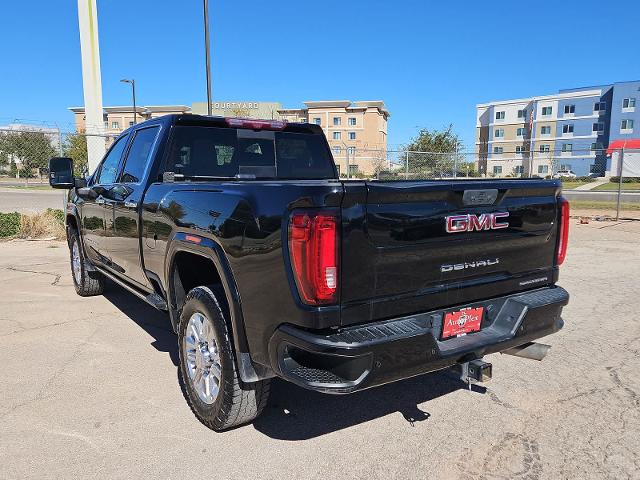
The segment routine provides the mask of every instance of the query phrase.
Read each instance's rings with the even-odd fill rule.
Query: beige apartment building
[[[354,102],[344,100],[340,101],[312,101],[304,102],[305,108],[285,109],[278,102],[213,102],[212,115],[255,118],[278,119],[294,122],[305,122],[314,123],[321,126],[328,140],[336,164],[342,176],[371,175],[377,170],[387,168],[386,150],[387,146],[387,125],[390,114],[383,101],[360,101]],[[104,107],[104,123],[99,129],[107,135],[107,149],[121,132],[133,125],[133,108],[129,106]],[[207,115],[207,102],[196,102],[190,107],[182,105],[152,106],[140,106],[136,108],[137,123],[163,115],[192,113]],[[75,123],[77,131],[87,131],[83,106],[69,108],[75,115]]]
[[[341,175],[353,176],[357,174],[370,175],[377,170],[386,168],[387,126],[390,115],[383,101],[361,101],[353,102],[346,100],[340,101],[307,101],[304,108],[292,109],[282,109],[278,111],[281,119],[293,122],[307,122],[316,124],[321,126],[326,136],[332,151],[335,163]]]
[[[282,104],[278,102],[233,101],[213,101],[211,107],[211,114],[214,116],[266,119],[279,119],[278,111],[282,108]],[[202,115],[208,115],[207,102],[193,102],[190,113]]]
[[[103,132],[106,136],[106,143],[108,149],[115,138],[122,132],[134,124],[134,115],[132,106],[112,106],[103,108],[103,124],[95,130]],[[183,105],[163,105],[159,106],[136,106],[136,119],[137,123],[154,118],[170,114],[178,114],[191,113],[191,108]],[[77,131],[87,131],[86,119],[84,107],[72,107],[68,109],[75,114],[75,125]]]

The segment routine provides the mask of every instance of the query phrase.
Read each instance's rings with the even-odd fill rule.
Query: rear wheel
[[[261,413],[265,406],[269,395],[269,379],[253,383],[244,383],[240,380],[234,358],[234,353],[223,310],[224,291],[212,287],[196,287],[189,292],[182,311],[179,329],[180,379],[186,399],[195,415],[203,424],[212,429],[218,431],[251,422]]]
[[[105,279],[101,273],[94,270],[88,271],[88,261],[84,256],[81,246],[78,232],[74,229],[70,228],[68,231],[68,238],[70,253],[71,269],[74,286],[78,295],[83,296],[93,296],[103,294]]]

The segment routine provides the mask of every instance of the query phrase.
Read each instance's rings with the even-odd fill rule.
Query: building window
[[[348,168],[349,174],[349,176],[354,176],[358,174],[359,168],[358,170],[358,165],[350,164]]]
[[[340,165],[338,164],[334,165],[336,166],[338,177],[340,177]]]
[[[520,109],[522,110],[518,110],[517,114],[517,118],[526,118],[526,109]]]
[[[574,114],[575,112],[575,105],[565,105],[564,108],[564,113],[565,115],[570,114]]]
[[[517,131],[516,133],[518,137],[524,137],[525,135],[525,130],[527,130],[523,127],[519,127],[518,129],[517,127]]]
[[[624,98],[623,101],[623,108],[625,109],[630,108],[634,108],[636,103],[636,99],[634,98]]]
[[[493,166],[493,174],[495,175],[502,174],[502,166]]]
[[[313,119],[313,123],[317,125],[321,125],[321,119],[320,117],[316,117]]]
[[[523,174],[524,172],[524,167],[521,165],[519,165],[514,167],[514,173],[517,174]]]
[[[562,147],[562,152],[572,152],[572,144],[563,144]]]
[[[606,102],[596,102],[594,105],[594,111],[596,111],[602,113],[606,111]]]
[[[516,153],[521,154],[525,153],[526,152],[526,148],[527,147],[518,145],[515,148]]]
[[[572,171],[570,170],[572,170],[571,165],[572,164],[561,164],[560,166],[560,170]]]
[[[603,144],[599,142],[597,142],[591,144],[591,149],[592,151],[596,151],[596,153],[602,153],[603,148]]]
[[[356,124],[356,118],[354,117],[349,117],[348,122],[349,126],[355,126]]]
[[[351,140],[355,140],[356,138],[356,132],[348,132],[348,139]]]
[[[505,119],[505,111],[497,111],[495,115],[496,120],[501,120]]]
[[[341,140],[341,132],[337,131],[335,132],[333,132],[333,139],[336,140]]]
[[[129,121],[128,124],[129,127],[131,127],[135,124],[134,123],[133,121]]]
[[[119,122],[115,121],[113,121],[112,124],[112,129],[116,129],[115,130],[119,129]]]
[[[551,133],[551,127],[549,126],[542,126],[541,129],[541,135],[550,135]]]
[[[547,144],[541,144],[539,148],[540,153],[548,153],[550,150],[550,146]]]
[[[621,121],[621,130],[633,130],[634,122],[633,120],[629,119],[625,119]]]
[[[601,133],[604,132],[604,123],[602,122],[595,122],[597,123],[593,123],[592,131],[595,132]]]
[[[548,174],[549,169],[548,165],[539,165],[537,170],[539,174]]]
[[[336,126],[340,126],[341,124],[341,117],[333,117],[333,125]]]
[[[548,107],[542,107],[542,115],[544,116],[548,116],[552,114],[552,107],[550,106],[546,106]]]
[[[302,117],[299,121],[302,123],[306,123],[307,122],[307,118]]]
[[[574,131],[574,125],[572,124],[564,124],[562,128],[562,133],[565,134],[572,134]]]
[[[104,128],[107,129],[108,127],[108,121],[104,121]]]
[[[504,136],[504,129],[496,129],[494,134],[495,136],[495,138],[503,138]]]
[[[340,155],[341,153],[342,148],[339,146],[336,146],[332,147],[332,150],[335,155]]]
[[[347,151],[349,155],[355,155],[356,151],[356,147],[350,146],[351,147],[347,147]]]
[[[498,146],[494,147],[493,152],[495,154],[502,154],[503,152],[503,147],[496,147]]]

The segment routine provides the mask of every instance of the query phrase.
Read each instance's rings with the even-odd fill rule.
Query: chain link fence
[[[114,139],[114,135],[90,135],[80,132],[64,132],[56,128],[27,125],[13,125],[0,127],[0,186],[5,182],[31,184],[36,183],[47,183],[48,161],[53,156],[67,156],[73,158],[76,174],[80,175],[85,171],[87,163],[87,144],[93,142],[98,142],[102,146],[109,147]]]
[[[577,215],[619,218],[640,218],[640,150],[625,149],[608,151],[603,148],[550,150],[545,147],[532,152],[517,148],[511,151],[499,147],[490,152],[458,152],[444,153],[358,148],[351,147],[332,152],[342,179],[375,179],[381,181],[403,181],[439,179],[516,178],[537,177],[562,179],[564,193],[570,200]],[[0,182],[47,183],[47,171],[48,159],[53,156],[73,157],[77,175],[81,175],[86,167],[88,142],[99,142],[107,148],[113,143],[114,135],[87,135],[80,132],[63,132],[55,128],[24,125],[0,126]]]

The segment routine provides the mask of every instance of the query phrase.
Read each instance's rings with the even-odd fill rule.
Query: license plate
[[[484,311],[484,307],[467,307],[456,311],[448,312],[445,315],[443,324],[442,337],[443,340],[448,338],[460,336],[479,331]]]

